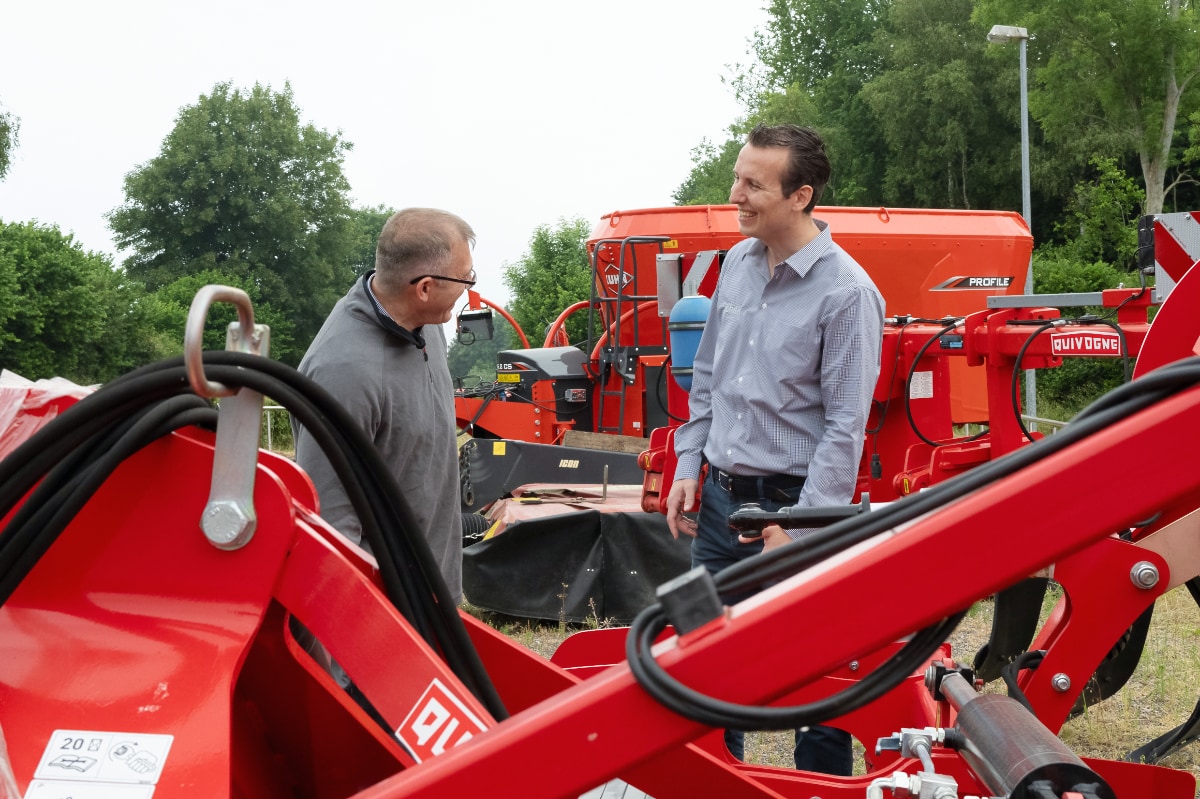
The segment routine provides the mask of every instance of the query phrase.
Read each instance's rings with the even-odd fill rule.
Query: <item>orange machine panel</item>
[[[985,308],[989,294],[1023,294],[1034,241],[1020,214],[1012,212],[817,206],[813,216],[830,224],[834,240],[862,264],[883,294],[889,315],[931,319],[960,317]],[[653,293],[656,279],[654,251],[690,253],[728,248],[741,239],[734,205],[705,205],[615,211],[602,217],[588,241],[588,247],[609,275],[609,289],[638,294]],[[952,419],[957,423],[987,420],[987,409],[983,376],[971,374],[965,363],[952,363]],[[662,242],[621,246],[630,237],[663,237]],[[639,251],[636,260],[630,255],[634,247]],[[710,291],[707,280],[701,290]]]

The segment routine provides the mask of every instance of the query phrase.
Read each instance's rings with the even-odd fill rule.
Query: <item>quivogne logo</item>
[[[1050,334],[1052,355],[1061,356],[1121,356],[1123,349],[1120,335],[1114,331],[1103,331],[1073,332],[1067,331]]]

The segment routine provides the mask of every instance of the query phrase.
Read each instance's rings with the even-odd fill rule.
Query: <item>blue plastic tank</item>
[[[671,375],[684,391],[690,391],[693,371],[694,360],[710,309],[711,301],[709,297],[699,295],[685,296],[675,303],[669,315],[668,326],[671,355]]]

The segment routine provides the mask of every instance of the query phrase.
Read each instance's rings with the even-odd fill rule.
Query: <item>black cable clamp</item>
[[[656,598],[661,605],[668,621],[672,624],[679,635],[684,635],[723,615],[724,609],[711,574],[702,566],[698,566],[681,575],[656,587]]]

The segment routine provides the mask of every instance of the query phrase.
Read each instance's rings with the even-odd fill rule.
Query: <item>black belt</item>
[[[754,498],[767,498],[779,501],[790,501],[794,498],[785,493],[803,488],[806,478],[802,476],[781,474],[756,476],[733,475],[710,466],[710,477],[716,485],[736,496]]]

